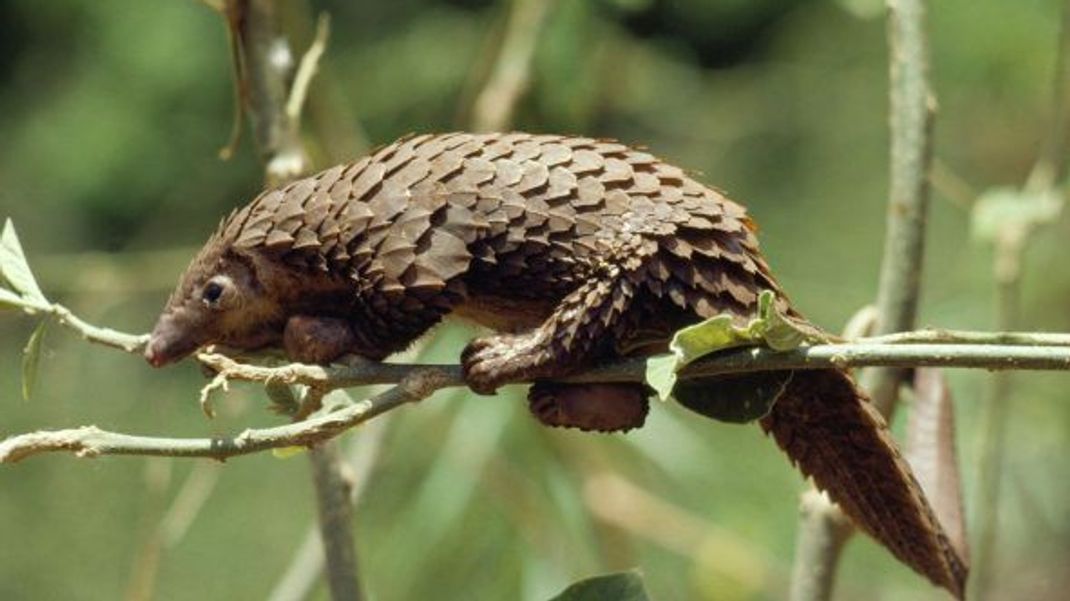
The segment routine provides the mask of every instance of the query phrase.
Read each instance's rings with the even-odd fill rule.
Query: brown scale
[[[530,410],[545,424],[600,431],[620,431],[642,426],[648,408],[644,386],[632,384],[565,385],[545,382],[608,359],[663,350],[674,329],[725,312],[749,320],[761,289],[776,290],[781,309],[798,318],[759,252],[755,227],[743,207],[654,156],[612,141],[546,135],[453,133],[409,137],[373,151],[370,156],[262,194],[226,220],[190,266],[159,321],[145,355],[156,366],[172,361],[207,343],[222,343],[242,348],[281,344],[295,360],[326,362],[348,352],[379,359],[407,346],[450,312],[499,331],[471,342],[461,354],[468,383],[485,395],[512,380],[539,380],[530,392]],[[845,372],[797,372],[762,425],[801,470],[834,498],[852,519],[901,559],[935,582],[961,597],[966,568],[949,544],[883,422]]]

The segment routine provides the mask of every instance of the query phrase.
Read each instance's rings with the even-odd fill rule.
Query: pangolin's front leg
[[[563,376],[589,365],[607,341],[614,341],[624,315],[633,300],[634,286],[627,277],[616,272],[610,280],[593,279],[564,298],[547,320],[534,329],[517,334],[502,334],[476,339],[469,344],[462,356],[467,382],[473,390],[486,394],[493,393],[500,385],[512,381],[538,380]],[[609,432],[628,430],[642,426],[648,410],[648,392],[642,384],[571,384],[537,381],[529,391],[529,408],[542,423],[550,426],[579,428],[583,430]]]
[[[630,306],[635,293],[635,286],[628,278],[618,273],[611,279],[591,279],[569,294],[561,301],[547,320],[532,330],[517,334],[501,334],[475,339],[464,350],[462,357],[467,384],[476,392],[490,394],[507,382],[560,377],[579,370],[589,364],[600,344],[611,339],[614,328],[620,324],[621,316]]]

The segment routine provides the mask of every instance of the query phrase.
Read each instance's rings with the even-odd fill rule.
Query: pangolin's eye
[[[208,304],[215,304],[220,298],[224,289],[218,282],[209,282],[204,288],[202,295],[203,300]]]

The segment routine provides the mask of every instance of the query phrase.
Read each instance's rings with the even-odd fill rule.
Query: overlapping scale
[[[442,135],[411,136],[378,149],[369,156],[263,194],[228,220],[219,233],[237,247],[275,252],[289,264],[315,270],[328,270],[354,279],[354,289],[372,305],[385,306],[370,297],[406,298],[409,309],[437,315],[447,309],[436,295],[457,299],[470,289],[519,288],[528,296],[550,295],[558,298],[611,266],[622,269],[630,288],[580,322],[605,326],[626,310],[626,303],[637,297],[663,299],[704,316],[726,310],[749,311],[761,288],[778,288],[758,252],[754,225],[741,206],[652,155],[613,141],[544,135],[451,133]],[[609,293],[596,287],[591,293],[599,297]]]

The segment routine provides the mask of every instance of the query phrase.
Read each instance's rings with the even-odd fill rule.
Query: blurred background
[[[803,480],[757,427],[714,423],[669,404],[655,406],[645,428],[627,435],[602,436],[540,428],[529,416],[519,388],[494,399],[447,392],[343,436],[344,443],[377,446],[354,526],[364,585],[373,599],[545,599],[580,577],[637,565],[655,599],[781,599],[786,594]],[[877,0],[562,0],[547,4],[530,67],[530,82],[512,117],[515,129],[614,137],[649,148],[746,204],[762,228],[763,249],[797,306],[817,323],[835,331],[875,294],[887,189],[887,69],[883,4]],[[196,0],[4,1],[0,7],[0,216],[13,218],[44,291],[90,321],[132,332],[147,331],[189,258],[225,212],[256,195],[264,177],[247,130],[231,161],[217,158],[235,116],[226,27],[218,14]],[[255,599],[270,594],[315,515],[308,461],[265,453],[217,464],[188,460],[43,456],[0,471],[0,599]],[[937,170],[920,323],[952,328],[993,329],[992,252],[970,238],[969,203],[985,188],[1022,184],[1051,125],[1051,91],[1061,8],[1058,0],[945,0],[930,3],[932,77],[940,105],[936,129]],[[299,52],[310,41],[318,11],[331,14],[332,34],[303,128],[315,161],[323,167],[407,133],[467,128],[503,41],[512,2],[491,0],[295,1],[279,3]],[[87,345],[59,327],[47,331],[37,390],[31,400],[21,398],[19,355],[34,323],[11,312],[0,318],[0,435],[89,424],[123,432],[197,437],[280,423],[256,388],[239,385],[217,404],[219,417],[208,422],[196,403],[204,378],[191,362],[156,372],[137,357]],[[1070,585],[1070,409],[1066,374],[1027,373],[1013,378],[993,598],[1058,599]],[[1069,330],[1066,219],[1037,234],[1025,260],[1021,329]],[[854,537],[841,564],[837,599],[946,599],[865,537]],[[980,371],[951,371],[970,527],[975,524],[979,414],[990,376]],[[472,332],[450,325],[437,329],[424,359],[452,362]]]

